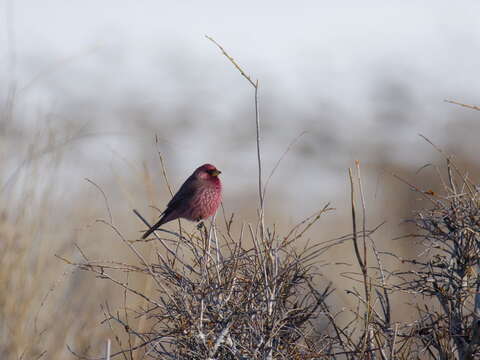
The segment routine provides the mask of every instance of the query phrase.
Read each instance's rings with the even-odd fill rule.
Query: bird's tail
[[[156,230],[162,225],[165,223],[165,216],[162,216],[158,222],[156,223],[148,230],[143,234],[142,239],[144,239],[146,238]]]

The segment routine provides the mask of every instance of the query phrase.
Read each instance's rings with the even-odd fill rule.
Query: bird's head
[[[221,173],[221,171],[217,169],[214,165],[208,164],[204,164],[196,169],[194,173],[195,177],[199,179],[212,181],[216,182],[220,181],[218,177]]]

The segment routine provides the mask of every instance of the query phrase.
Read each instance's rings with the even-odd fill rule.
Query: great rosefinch
[[[214,215],[221,202],[221,194],[222,186],[218,175],[222,173],[214,166],[210,164],[204,164],[196,169],[193,173],[183,184],[168,204],[159,221],[143,234],[142,239],[147,237],[162,225],[168,222],[179,218],[183,218],[192,221],[200,221]]]

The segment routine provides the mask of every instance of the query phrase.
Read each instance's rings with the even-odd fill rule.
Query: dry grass
[[[17,170],[3,183],[0,199],[3,208],[0,220],[0,282],[2,289],[0,293],[0,353],[3,358],[26,359],[49,358],[60,358],[66,355],[65,343],[74,338],[79,347],[98,346],[97,342],[90,339],[84,330],[99,319],[95,311],[98,305],[93,299],[86,299],[81,295],[86,287],[86,278],[80,279],[75,273],[68,269],[54,256],[56,252],[68,252],[73,250],[75,238],[65,239],[65,229],[60,229],[56,212],[65,211],[65,205],[59,201],[59,194],[57,187],[57,171],[62,161],[61,152],[55,151],[59,144],[51,133],[37,133],[33,144],[27,150],[19,146],[9,156],[25,157],[15,165]],[[78,221],[74,226],[81,226],[87,214],[83,208],[80,215],[77,208],[72,210],[72,218]],[[93,287],[100,293],[107,293],[107,288]]]

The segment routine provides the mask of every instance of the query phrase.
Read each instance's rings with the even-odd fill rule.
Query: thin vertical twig
[[[259,201],[260,209],[259,213],[260,221],[260,229],[261,239],[264,240],[264,197],[262,185],[262,171],[261,150],[260,148],[261,138],[259,108],[259,100],[258,96],[259,84],[258,80],[253,81],[251,77],[247,75],[240,65],[235,61],[233,57],[229,55],[223,47],[211,37],[207,35],[204,36],[217,46],[225,57],[231,62],[240,73],[250,84],[254,89],[255,111],[256,135],[257,160],[258,166],[258,183]]]
[[[173,197],[173,191],[168,178],[166,169],[165,162],[161,153],[158,147],[159,141],[158,137],[159,136],[155,135],[155,142],[160,163],[162,171],[162,175],[165,181],[165,184],[171,196]]]
[[[216,255],[215,260],[215,267],[217,274],[218,283],[220,284],[221,283],[220,270],[220,251],[218,243],[218,238],[217,238],[215,222],[216,218],[216,213],[215,213],[212,218],[208,236],[209,240],[208,241],[208,246],[210,250],[211,241],[212,239],[215,245],[215,251]]]
[[[349,167],[349,177],[351,189],[351,198],[352,220],[352,236],[356,258],[362,273],[363,279],[363,283],[365,294],[365,298],[364,302],[366,307],[364,320],[365,324],[364,345],[369,353],[371,348],[369,327],[371,307],[370,300],[370,296],[368,276],[368,272],[366,264],[367,261],[366,256],[366,244],[364,239],[364,255],[363,259],[359,249],[358,243],[357,222],[356,218],[355,193],[355,187],[352,169]],[[356,162],[357,170],[360,164]],[[363,213],[364,220],[365,222],[365,213]],[[364,235],[365,237],[365,228],[363,228]],[[360,179],[358,184],[361,184]],[[362,194],[362,189],[359,190]],[[359,176],[358,172],[356,176]],[[363,202],[363,195],[362,200]]]
[[[254,87],[255,91],[255,108],[256,130],[256,139],[257,151],[258,173],[258,180],[260,207],[260,226],[261,238],[264,239],[264,230],[265,232],[264,223],[264,197],[262,187],[262,168],[261,153],[260,144],[261,142],[260,123],[258,99],[258,80],[257,80]]]
[[[352,169],[350,167],[349,170],[349,176],[351,191],[351,204],[352,226],[352,236],[356,257],[361,269],[363,269],[364,265],[362,260],[358,246],[358,239],[356,217],[355,194],[355,189],[354,185]]]
[[[254,87],[255,91],[255,110],[256,132],[256,141],[257,151],[258,173],[258,187],[260,203],[260,209],[263,210],[263,202],[262,179],[262,168],[260,144],[261,140],[260,127],[259,108],[258,91],[258,80],[257,80]]]
[[[366,239],[366,205],[361,175],[360,166],[360,161],[356,160],[355,162],[357,173],[358,184],[362,209],[362,229],[363,251],[363,259],[365,272],[362,268],[362,272],[364,273],[365,298],[365,302],[367,307],[366,314],[366,328],[367,332],[366,336],[367,346],[368,353],[373,347],[373,338],[369,329],[370,325],[370,318],[372,310],[371,298],[370,293],[370,282],[367,282],[368,278],[367,276],[368,266],[367,248]]]
[[[155,144],[157,149],[157,153],[160,161],[162,171],[162,175],[164,179],[165,183],[166,186],[169,192],[171,197],[173,198],[174,194],[172,187],[170,184],[167,174],[165,162],[163,157],[158,147],[159,143],[158,135],[155,135]],[[183,235],[182,232],[181,219],[179,218],[177,219],[180,237],[180,239]],[[176,250],[177,252],[180,243],[178,241]],[[175,262],[175,257],[173,260],[174,264]]]
[[[105,358],[106,360],[110,360],[111,352],[111,342],[110,338],[107,339],[106,350],[106,354]]]
[[[358,182],[360,196],[362,208],[362,229],[363,251],[363,255],[364,267],[368,267],[367,251],[366,238],[366,206],[361,176],[360,167],[360,163],[357,159],[355,162],[356,165]]]

